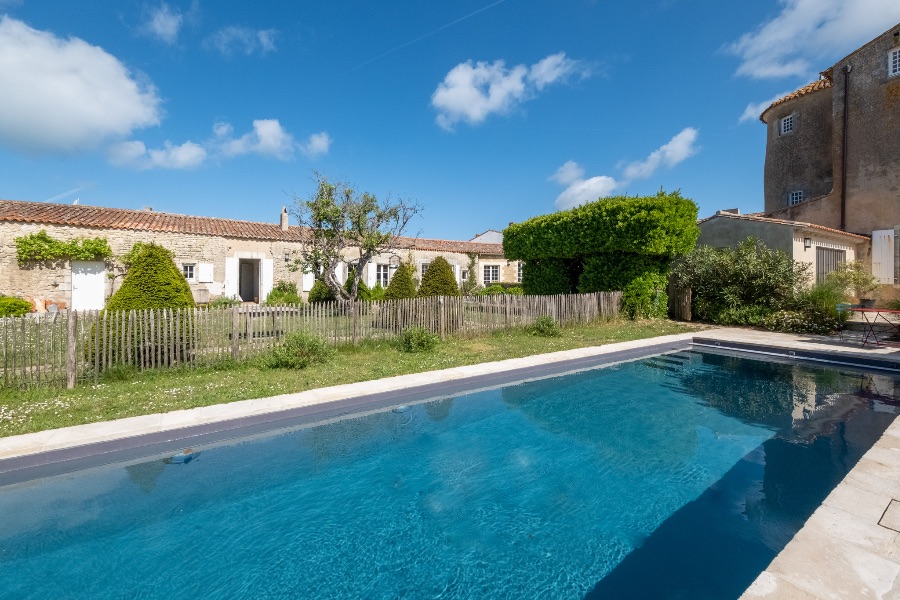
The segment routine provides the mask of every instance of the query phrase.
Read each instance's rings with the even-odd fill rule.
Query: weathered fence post
[[[440,338],[443,339],[445,338],[445,323],[444,300],[443,296],[438,298],[439,322],[439,330]]]
[[[352,316],[353,320],[353,324],[352,341],[353,345],[357,345],[359,340],[359,303],[355,298],[352,302],[353,314]]]
[[[67,312],[66,347],[66,385],[67,389],[74,389],[77,380],[76,361],[76,316],[74,310],[70,309]]]
[[[233,360],[238,360],[239,356],[239,325],[240,315],[238,306],[234,306],[232,309],[232,330],[231,351]]]

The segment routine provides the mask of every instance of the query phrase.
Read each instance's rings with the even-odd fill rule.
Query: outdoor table
[[[862,316],[864,327],[862,344],[873,343],[876,345],[880,345],[884,344],[884,339],[892,337],[900,337],[900,310],[894,310],[874,308],[859,308],[855,307],[846,309],[849,312],[858,313]],[[879,333],[878,325],[886,325]]]

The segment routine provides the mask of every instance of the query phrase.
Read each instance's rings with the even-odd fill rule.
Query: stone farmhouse
[[[768,127],[764,179],[764,216],[781,220],[803,222],[870,237],[872,271],[882,283],[897,284],[900,267],[898,257],[898,234],[900,230],[900,27],[899,23],[822,72],[820,79],[772,103],[759,118]]]
[[[869,265],[881,284],[900,283],[900,118],[900,23],[823,71],[817,80],[770,104],[759,118],[768,127],[764,175],[764,212],[741,216],[736,209],[723,210],[699,222],[701,234],[698,242],[719,247],[731,246],[750,235],[760,238],[769,246],[786,251],[790,257],[811,263],[818,280],[842,262],[859,259]]]
[[[288,211],[284,208],[277,223],[264,223],[138,210],[18,201],[0,200],[0,294],[20,296],[33,301],[39,311],[44,305],[80,310],[99,309],[121,283],[123,270],[115,261],[55,261],[19,265],[16,256],[15,238],[45,230],[53,238],[64,241],[80,238],[104,237],[117,257],[123,255],[137,242],[154,242],[174,251],[175,261],[188,281],[196,301],[204,303],[221,296],[236,297],[246,302],[262,302],[277,281],[293,281],[305,295],[313,286],[314,276],[287,268],[303,247],[304,229],[289,225]],[[362,280],[372,287],[379,283],[386,287],[400,261],[413,261],[419,277],[435,257],[442,256],[451,264],[460,283],[473,276],[482,285],[521,281],[521,265],[504,259],[502,244],[403,237],[399,241],[399,250],[380,256],[366,267]],[[338,278],[345,282],[350,264],[338,266]],[[470,273],[470,254],[475,257],[475,271]],[[352,250],[346,260],[352,263],[354,258]]]

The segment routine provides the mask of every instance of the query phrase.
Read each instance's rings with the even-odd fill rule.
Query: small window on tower
[[[783,135],[792,132],[794,128],[794,114],[785,117],[781,119],[780,124],[780,134]]]
[[[804,197],[804,192],[801,190],[797,190],[789,192],[789,205],[794,205],[799,203],[803,201]]]
[[[900,48],[894,48],[889,52],[888,59],[888,66],[889,76],[896,76],[900,75]]]

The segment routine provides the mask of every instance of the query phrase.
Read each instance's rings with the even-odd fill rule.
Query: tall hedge
[[[155,243],[145,244],[136,244],[128,256],[129,266],[121,286],[109,299],[106,305],[106,310],[128,310],[186,308],[195,307],[194,299],[187,281],[173,260],[174,253]]]
[[[630,197],[622,196],[603,199],[568,210],[537,217],[524,222],[511,224],[503,233],[504,254],[508,260],[525,260],[545,258],[574,258],[609,252],[627,252],[637,254],[670,256],[686,254],[692,250],[699,235],[697,223],[697,206],[693,201],[682,197],[679,192],[667,193],[660,191],[656,196]]]
[[[409,263],[401,263],[393,275],[385,292],[384,298],[388,300],[407,298],[412,298],[416,296],[416,285],[414,279],[415,268]]]
[[[622,290],[623,294],[623,309],[632,317],[653,317],[665,315],[667,274],[672,260],[691,251],[699,235],[696,203],[681,196],[679,192],[667,193],[661,191],[653,197],[618,197],[603,199],[569,210],[534,218],[522,223],[510,225],[504,232],[504,252],[508,260],[525,260],[523,271],[523,288],[527,294],[547,294]]]
[[[419,288],[417,295],[421,297],[430,296],[458,296],[460,293],[451,264],[444,258],[440,256],[432,260],[422,277],[422,281]]]

